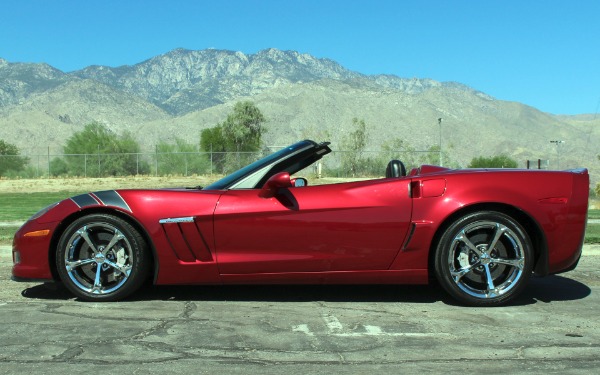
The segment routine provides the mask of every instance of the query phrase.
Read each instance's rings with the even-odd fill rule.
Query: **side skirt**
[[[425,269],[417,269],[415,270],[388,270],[366,271],[347,271],[313,272],[275,273],[243,274],[221,274],[221,279],[224,284],[417,284],[421,285],[429,283],[429,272]]]

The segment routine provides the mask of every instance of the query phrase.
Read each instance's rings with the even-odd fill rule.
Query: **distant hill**
[[[442,118],[443,147],[457,163],[464,166],[475,156],[506,153],[524,165],[526,159],[549,159],[554,167],[560,152],[561,168],[585,166],[591,169],[594,181],[600,168],[596,155],[600,153],[600,120],[594,115],[560,116],[545,113],[524,104],[502,101],[460,83],[382,75],[369,76],[348,70],[333,61],[295,52],[269,49],[250,55],[237,52],[211,49],[200,51],[178,49],[132,66],[111,67],[93,66],[67,74],[46,64],[11,63],[0,58],[0,138],[15,144],[26,154],[60,152],[65,139],[89,122],[99,121],[117,132],[132,131],[145,149],[150,151],[159,140],[172,140],[176,135],[197,143],[201,130],[223,121],[237,100],[253,100],[267,117],[265,142],[270,145],[283,145],[302,138],[329,139],[336,150],[344,135],[351,131],[353,117],[364,119],[369,131],[369,149],[378,150],[385,141],[402,139],[421,151],[439,143],[438,118]],[[559,150],[550,140],[565,140]]]

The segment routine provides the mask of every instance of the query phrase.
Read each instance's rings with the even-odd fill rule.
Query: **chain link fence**
[[[99,177],[145,175],[156,176],[188,176],[197,175],[228,174],[264,156],[272,151],[264,152],[171,152],[103,154],[38,154],[14,156],[0,155],[0,176],[12,178],[34,178],[67,176],[72,177]],[[438,164],[439,152],[431,151],[394,152],[390,151],[333,151],[318,163],[301,173],[329,177],[375,177],[384,175],[387,163],[392,159],[401,159],[409,168],[422,164]]]

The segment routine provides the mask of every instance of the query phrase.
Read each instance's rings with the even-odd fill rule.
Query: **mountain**
[[[14,63],[10,63],[5,60],[0,58],[0,108],[12,105],[18,104],[28,97],[35,94],[46,92],[68,81],[70,76],[46,64]]]
[[[383,75],[370,76],[348,70],[334,61],[292,51],[269,49],[253,54],[211,49],[200,51],[177,49],[131,66],[112,67],[92,66],[67,74],[46,64],[11,63],[0,58],[0,138],[15,144],[26,154],[60,153],[65,139],[91,121],[102,122],[116,132],[131,131],[145,150],[151,150],[158,141],[180,137],[196,143],[201,130],[223,121],[236,101],[249,99],[254,101],[267,117],[265,141],[268,145],[282,145],[303,138],[332,141],[334,149],[351,129],[353,118],[364,119],[369,128],[369,150],[380,150],[383,143],[400,138],[420,151],[439,144],[440,130],[437,119],[442,118],[442,145],[456,163],[464,166],[475,156],[506,153],[518,160],[521,166],[528,159],[550,159],[552,167],[573,167],[585,166],[600,173],[598,158],[600,141],[599,122],[593,115],[559,116],[541,112],[524,104],[498,100],[473,88],[458,83]],[[559,149],[549,140],[564,140]]]
[[[177,49],[166,54],[158,56],[133,66],[113,68],[98,66],[93,66],[73,73],[76,77],[92,79],[131,94],[140,96],[174,115],[179,115],[225,103],[239,97],[255,95],[271,88],[290,84],[316,81],[322,79],[347,80],[366,77],[360,74],[347,70],[332,60],[320,59],[293,51],[282,51],[275,49],[267,49],[250,56],[237,52],[210,49],[201,51],[193,51]],[[441,83],[430,80],[404,79],[393,76],[380,75],[368,79],[379,86],[398,89],[409,92],[418,92]]]

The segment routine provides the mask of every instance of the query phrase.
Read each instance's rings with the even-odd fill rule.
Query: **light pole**
[[[438,118],[439,132],[439,162],[440,166],[443,166],[442,153],[442,117]]]
[[[557,155],[557,169],[560,169],[560,145],[565,143],[565,141],[563,140],[552,140],[549,142],[556,145]]]
[[[102,177],[100,175],[101,166],[100,155],[100,146],[98,143],[98,177]]]

